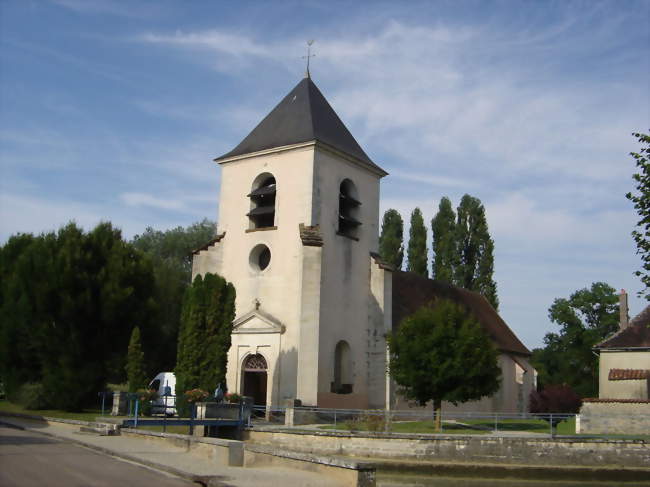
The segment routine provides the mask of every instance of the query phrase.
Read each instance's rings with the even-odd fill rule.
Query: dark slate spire
[[[374,164],[359,145],[340,119],[317,87],[309,77],[305,77],[253,130],[235,149],[216,159],[217,162],[232,157],[278,147],[313,141],[318,141],[329,145],[340,151],[357,159],[374,169],[386,174],[383,170]]]

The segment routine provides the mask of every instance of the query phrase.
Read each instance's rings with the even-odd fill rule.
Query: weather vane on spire
[[[302,56],[302,59],[307,59],[306,77],[310,79],[310,73],[309,68],[310,62],[310,58],[316,56],[315,54],[311,54],[310,50],[311,46],[314,42],[313,38],[312,40],[307,41],[308,48],[308,52],[307,56]]]

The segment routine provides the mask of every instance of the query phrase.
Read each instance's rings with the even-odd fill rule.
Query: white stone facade
[[[390,328],[390,314],[385,313],[386,302],[390,306],[390,274],[373,261],[369,253],[377,251],[379,211],[379,179],[383,175],[322,144],[312,142],[233,158],[221,162],[222,172],[218,231],[224,238],[194,255],[193,276],[213,271],[234,283],[237,292],[234,328],[228,360],[227,383],[230,392],[244,393],[244,364],[248,356],[258,354],[263,356],[268,366],[266,381],[266,403],[276,405],[289,398],[299,398],[303,404],[338,407],[384,407],[386,394],[385,366],[386,354],[385,334]],[[276,182],[275,219],[272,227],[254,229],[247,214],[251,209],[250,194],[262,174],[272,175]],[[338,234],[340,185],[345,180],[352,181],[360,204],[356,216],[361,223],[354,238]],[[251,252],[260,244],[267,246],[271,255],[268,267],[261,271],[251,260]],[[301,239],[300,225],[318,228],[323,245],[305,245]],[[335,367],[344,375],[345,393],[333,392]],[[346,348],[341,364],[335,365],[337,345],[342,341],[346,342],[339,349]]]

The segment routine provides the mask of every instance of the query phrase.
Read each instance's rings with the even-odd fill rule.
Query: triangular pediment
[[[279,333],[283,333],[285,329],[284,325],[278,320],[269,314],[256,310],[252,310],[234,321],[233,324],[233,334],[256,334]]]

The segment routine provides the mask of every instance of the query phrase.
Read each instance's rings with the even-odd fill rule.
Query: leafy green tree
[[[208,391],[214,390],[219,383],[225,384],[225,376],[227,360],[227,353],[231,344],[232,323],[235,315],[235,291],[234,286],[221,277],[208,273],[203,276],[197,276],[191,286],[186,290],[182,310],[178,344],[177,362],[175,370],[177,381],[176,389],[177,397],[177,406],[182,414],[187,412],[187,404],[183,395],[185,391],[198,388]]]
[[[140,338],[140,329],[136,326],[133,330],[128,347],[126,369],[129,392],[134,392],[145,387],[147,380],[147,376],[144,365],[144,353],[142,349]]]
[[[486,298],[494,308],[498,310],[498,300],[495,281],[493,279],[493,272],[494,262],[493,258],[494,244],[489,234],[484,208],[479,199],[465,194],[457,210],[457,220],[455,232],[458,255],[458,264],[454,270],[454,284],[463,288],[478,292]]]
[[[409,235],[409,240],[407,254],[408,259],[407,266],[407,270],[428,278],[427,259],[427,240],[426,229],[420,208],[415,208],[411,215]]]
[[[456,216],[452,208],[451,202],[448,197],[443,197],[440,202],[438,211],[432,221],[433,251],[434,256],[432,270],[432,278],[436,280],[452,283],[454,282],[454,270],[457,265],[458,258],[456,245],[455,224]]]
[[[149,373],[172,369],[176,361],[178,333],[183,297],[186,289],[191,283],[192,251],[210,241],[215,235],[215,222],[205,219],[184,228],[180,226],[166,231],[161,231],[148,227],[143,234],[135,236],[132,241],[134,246],[148,255],[153,260],[155,281],[155,300],[157,304],[156,322],[158,327],[156,335],[150,338],[152,346],[148,349]]]
[[[567,384],[573,388],[580,397],[595,397],[598,392],[598,359],[592,352],[592,347],[617,330],[619,317],[618,298],[615,289],[605,283],[597,282],[586,288],[574,292],[568,299],[562,298],[555,299],[549,310],[549,319],[560,327],[559,333],[547,333],[544,339],[545,348],[533,350],[532,362],[538,372],[538,382],[540,386]]]
[[[625,196],[634,203],[634,207],[641,218],[637,224],[638,229],[633,231],[632,234],[637,246],[637,253],[641,255],[642,263],[642,270],[634,272],[639,277],[646,288],[638,293],[645,296],[646,300],[650,300],[650,159],[650,135],[639,133],[634,133],[633,136],[637,138],[642,147],[638,153],[634,152],[629,153],[634,157],[639,172],[634,174],[633,178],[636,182],[636,194],[629,192]]]
[[[399,213],[393,209],[389,209],[384,213],[381,234],[379,240],[379,252],[382,258],[396,269],[401,269],[404,255],[403,238],[403,220]]]
[[[153,273],[150,261],[134,248],[122,240],[120,231],[112,227],[110,223],[101,223],[87,234],[72,222],[58,231],[38,236],[14,236],[2,249],[2,273],[0,313],[2,317],[0,350],[8,350],[17,343],[26,348],[8,352],[8,358],[2,357],[2,372],[12,392],[24,381],[40,383],[52,406],[62,409],[77,410],[96,401],[97,391],[102,390],[107,381],[122,381],[124,377],[125,355],[131,330],[128,323],[139,322],[150,335],[154,306],[152,297],[153,287]],[[17,354],[24,356],[15,360]]]
[[[407,399],[416,400],[422,407],[429,401],[433,401],[437,431],[441,426],[441,401],[449,401],[455,404],[491,395],[499,389],[500,369],[497,362],[497,351],[478,321],[463,307],[447,299],[439,299],[429,306],[425,306],[403,320],[396,331],[389,338],[390,354],[390,373]]]

